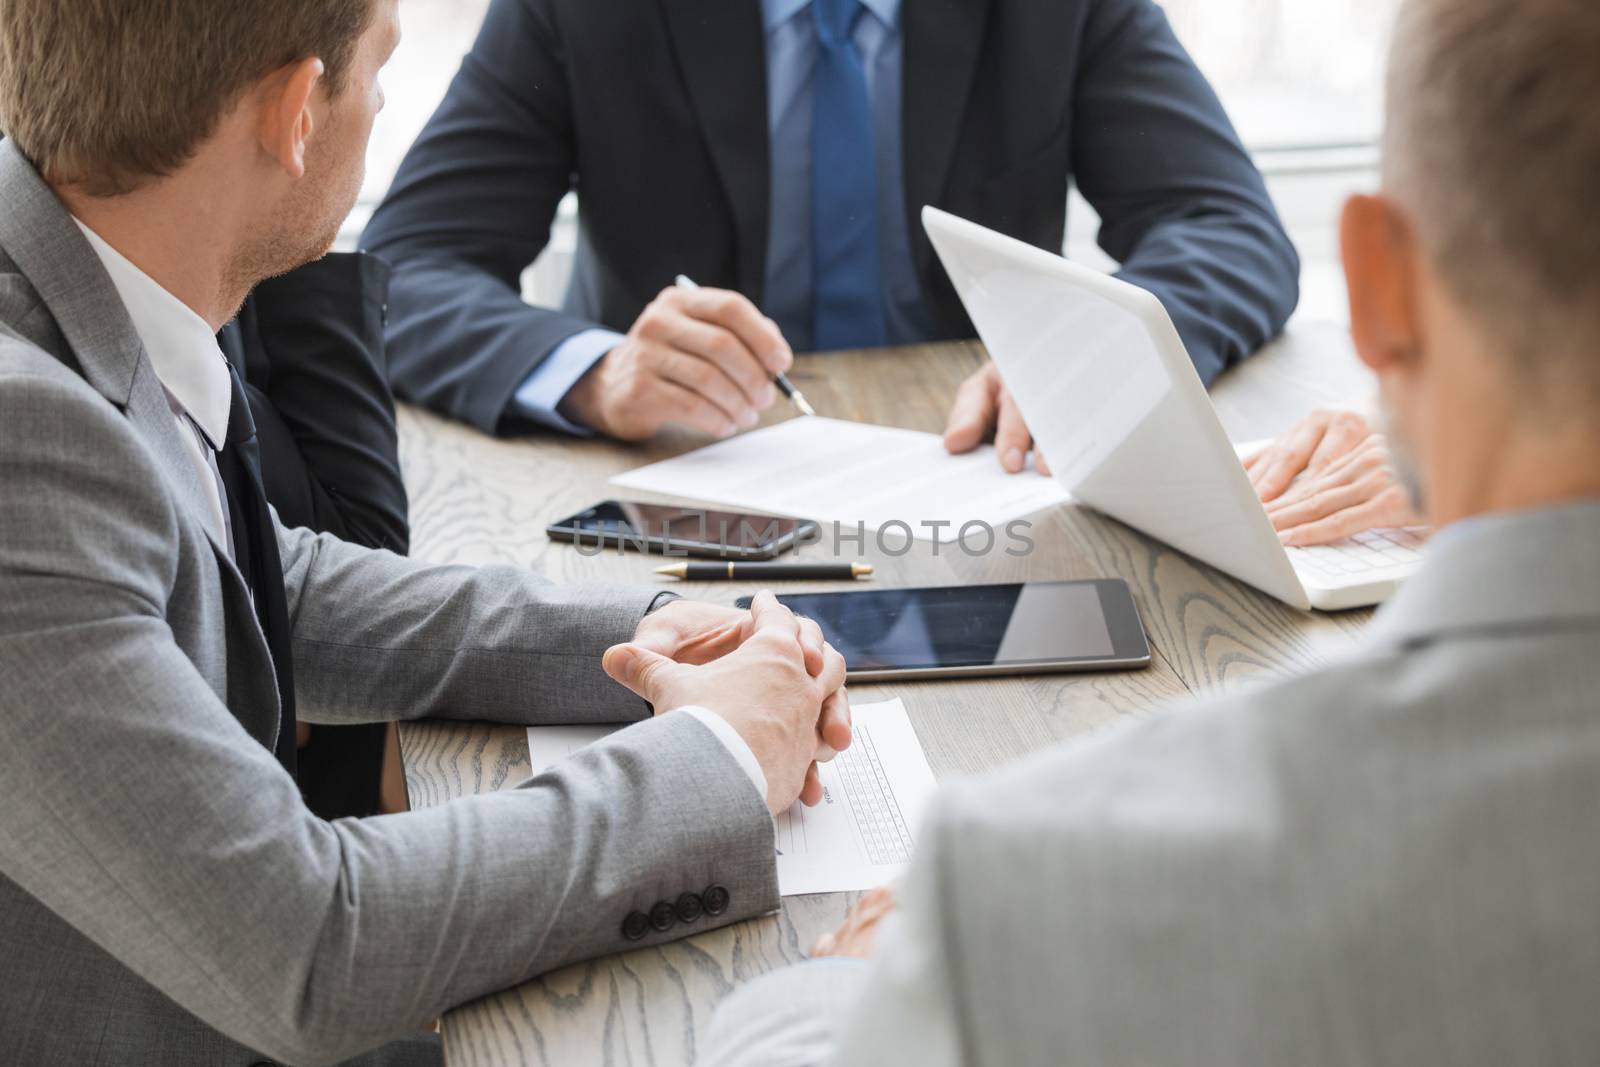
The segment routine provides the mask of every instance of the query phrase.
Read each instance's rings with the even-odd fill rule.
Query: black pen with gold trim
[[[656,574],[681,579],[709,581],[726,580],[771,581],[776,580],[854,580],[871,576],[874,571],[873,565],[861,563],[784,563],[727,561],[729,562],[689,562],[656,568]]]

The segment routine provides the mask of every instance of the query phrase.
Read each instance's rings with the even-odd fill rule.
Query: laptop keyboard
[[[1425,537],[1422,531],[1406,528],[1367,531],[1345,540],[1322,546],[1286,549],[1293,565],[1328,582],[1347,584],[1353,580],[1366,578],[1381,579],[1393,572],[1409,570],[1422,560]]]

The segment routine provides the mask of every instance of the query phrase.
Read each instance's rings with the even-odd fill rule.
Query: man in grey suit
[[[702,1063],[711,1065],[1054,1064],[1122,1065],[1591,1064],[1600,1059],[1600,847],[1600,217],[1591,209],[1600,157],[1600,8],[1590,0],[1407,0],[1392,61],[1383,193],[1350,201],[1341,224],[1355,343],[1380,380],[1391,427],[1428,514],[1442,526],[1427,565],[1380,614],[1361,654],[1327,671],[1201,710],[1157,717],[943,794],[927,820],[902,905],[875,894],[813,951],[821,958],[755,981],[721,1007]]]
[[[0,1060],[24,1064],[329,1062],[360,1053],[366,1063],[437,1063],[438,1043],[418,1030],[446,1009],[571,961],[734,922],[778,907],[771,812],[819,794],[813,761],[850,742],[841,657],[765,593],[750,614],[659,599],[653,590],[552,587],[516,570],[430,567],[279,525],[266,504],[248,404],[214,337],[256,282],[324,253],[359,188],[364,147],[382,98],[376,75],[398,40],[396,0],[174,0],[161,4],[5,0],[0,14],[0,450]],[[306,811],[293,777],[296,714],[332,724],[424,715],[528,722],[645,721],[516,789],[411,814],[327,823]]]

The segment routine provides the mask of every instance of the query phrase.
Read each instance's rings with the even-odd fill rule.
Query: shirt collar
[[[811,0],[762,0],[763,22],[764,31],[770,33],[810,6]],[[897,27],[901,0],[861,0],[862,4],[887,28]]]
[[[212,329],[199,315],[142,271],[86,225],[74,219],[105,268],[128,313],[160,382],[185,410],[216,450],[221,448],[226,439],[233,389],[227,365]]]

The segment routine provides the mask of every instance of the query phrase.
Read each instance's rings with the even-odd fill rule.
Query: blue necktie
[[[812,176],[813,313],[814,345],[819,350],[882,346],[885,342],[877,199],[878,194],[873,119],[864,66],[852,39],[853,26],[864,11],[860,0],[813,0],[818,47],[813,86]]]

